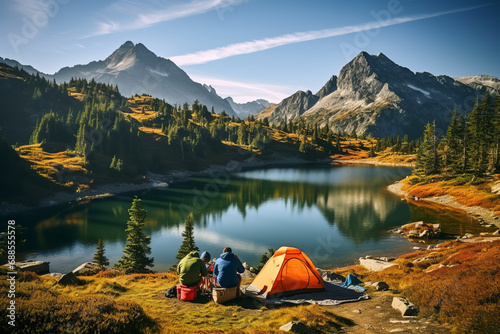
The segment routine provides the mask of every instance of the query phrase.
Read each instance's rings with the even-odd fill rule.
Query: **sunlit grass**
[[[453,197],[456,202],[465,206],[479,206],[500,213],[500,194],[495,194],[491,193],[491,184],[496,180],[500,179],[500,174],[496,174],[490,178],[494,181],[485,181],[478,184],[465,183],[459,182],[455,179],[445,181],[441,180],[432,181],[426,180],[418,182],[419,178],[413,177],[402,181],[404,184],[403,189],[411,196],[422,198],[449,195]]]
[[[27,145],[21,146],[15,149],[21,157],[31,163],[31,168],[41,175],[51,180],[52,181],[60,184],[60,180],[56,175],[68,172],[76,173],[87,174],[88,172],[85,166],[85,161],[83,157],[78,156],[75,152],[68,150],[61,152],[51,153],[44,151],[41,144],[34,144],[32,145]],[[62,185],[70,187],[74,184],[70,182]]]

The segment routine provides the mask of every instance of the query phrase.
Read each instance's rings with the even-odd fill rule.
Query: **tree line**
[[[500,152],[500,96],[494,100],[487,92],[482,99],[478,99],[470,114],[458,115],[454,110],[451,121],[445,134],[439,138],[436,132],[435,122],[428,123],[425,128],[414,173],[424,175],[442,174],[451,175],[468,174],[476,176],[480,176],[500,170],[499,156]]]

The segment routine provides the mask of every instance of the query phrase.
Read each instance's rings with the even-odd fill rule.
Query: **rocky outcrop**
[[[268,118],[271,124],[280,124],[281,122],[288,121],[295,119],[303,114],[307,110],[314,106],[314,104],[318,101],[318,97],[308,90],[307,92],[301,91],[297,91],[296,93],[280,102],[276,107],[272,113]]]
[[[41,275],[46,274],[50,272],[49,266],[49,262],[41,261],[26,261],[22,262],[16,262],[15,265],[15,270],[13,271],[26,271],[33,272],[39,275]],[[3,267],[9,267],[8,263]]]
[[[335,91],[337,88],[337,76],[333,75],[325,85],[315,94],[319,100]]]
[[[81,284],[81,282],[76,276],[73,272],[68,272],[70,273],[65,274],[59,279],[57,283],[61,285],[77,285]]]
[[[418,314],[418,310],[416,306],[408,301],[404,298],[398,297],[394,297],[392,303],[392,307],[400,311],[403,317],[404,316],[417,316]]]
[[[298,334],[313,334],[317,332],[303,323],[296,321],[292,321],[288,323],[283,325],[279,328],[279,330]]]
[[[393,266],[396,264],[394,263],[383,261],[379,259],[375,259],[363,257],[362,256],[359,260],[360,264],[366,268],[371,272],[373,272],[380,271]]]
[[[97,264],[98,263],[92,262],[86,262],[81,265],[72,271],[76,276],[89,276],[94,275],[103,270],[105,269]]]
[[[426,224],[420,220],[420,222],[416,222],[403,225],[399,230],[405,237],[412,239],[433,239],[438,238],[441,234],[440,224]]]
[[[486,75],[476,75],[474,76],[469,76],[456,78],[454,79],[473,88],[479,90],[486,90],[492,95],[496,95],[500,94],[500,79],[492,76]]]

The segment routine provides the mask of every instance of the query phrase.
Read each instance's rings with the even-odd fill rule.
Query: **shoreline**
[[[218,176],[256,169],[266,168],[287,167],[307,165],[316,165],[331,164],[331,159],[316,160],[311,161],[295,157],[290,157],[276,156],[271,160],[260,160],[254,157],[241,161],[231,161],[224,165],[210,165],[209,167],[199,171],[173,170],[165,174],[148,173],[145,177],[145,182],[135,184],[131,183],[112,183],[99,185],[92,189],[89,189],[79,193],[67,191],[63,191],[57,192],[41,200],[37,206],[29,206],[24,204],[4,202],[0,203],[0,217],[23,214],[29,214],[48,209],[72,204],[76,205],[85,203],[92,200],[111,197],[116,195],[139,191],[145,191],[157,188],[168,188],[173,184],[187,181],[190,177],[205,176],[209,176],[217,180]]]
[[[436,204],[442,206],[446,208],[451,208],[458,209],[463,211],[467,214],[482,220],[486,223],[500,228],[500,219],[495,219],[496,215],[494,211],[478,206],[473,206],[469,207],[461,204],[455,201],[451,195],[444,195],[442,196],[437,196],[425,198],[419,198],[416,202],[420,201],[424,201]],[[392,193],[398,196],[405,198],[412,198],[406,191],[402,190],[403,184],[399,181],[388,186],[387,185],[387,190]]]
[[[414,164],[408,163],[394,163],[382,162],[374,160],[368,159],[335,159],[331,161],[333,162],[331,163],[347,164],[356,164],[373,165],[377,166],[398,167],[414,167]]]

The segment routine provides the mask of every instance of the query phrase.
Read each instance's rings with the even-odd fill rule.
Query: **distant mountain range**
[[[415,73],[404,67],[398,65],[383,54],[373,55],[362,52],[342,68],[338,77],[334,76],[316,93],[299,91],[279,103],[272,113],[266,115],[271,123],[275,124],[300,118],[307,122],[329,127],[336,131],[361,134],[368,134],[378,137],[395,136],[408,134],[412,139],[420,136],[426,123],[435,120],[438,131],[444,132],[450,120],[452,111],[455,107],[458,113],[471,111],[477,98],[487,91],[494,95],[500,93],[500,79],[491,76],[481,75],[454,79],[447,76],[435,76],[429,73]]]
[[[225,99],[230,104],[232,108],[237,114],[240,118],[244,118],[250,115],[256,114],[262,111],[270,106],[270,104],[267,100],[261,99],[249,102],[243,103],[236,103],[230,96]]]
[[[212,106],[217,113],[224,111],[229,115],[236,115],[229,102],[219,96],[213,88],[195,82],[182,70],[170,60],[157,56],[140,43],[135,44],[128,40],[104,60],[94,61],[84,65],[76,65],[72,67],[65,67],[52,75],[41,73],[39,74],[51,80],[55,79],[57,83],[67,82],[72,78],[80,78],[93,79],[99,82],[107,83],[118,86],[122,95],[129,96],[145,93],[165,100],[171,104],[181,105],[186,102],[191,104],[196,100],[207,106],[210,111]],[[30,73],[38,72],[34,67],[19,64],[16,60],[0,59],[0,61],[12,66],[22,68]]]
[[[136,44],[127,41],[104,60],[94,61],[89,64],[63,68],[53,75],[39,73],[50,80],[54,79],[60,83],[75,78],[95,79],[96,81],[118,85],[121,93],[126,96],[145,93],[163,99],[172,104],[192,103],[196,100],[217,112],[222,112],[243,118],[251,114],[260,113],[261,118],[267,117],[273,125],[299,118],[307,122],[330,127],[333,131],[372,135],[376,137],[397,136],[407,134],[413,139],[420,136],[426,123],[435,119],[438,131],[444,132],[449,122],[452,110],[456,108],[457,112],[462,113],[471,110],[477,98],[487,91],[493,95],[500,94],[500,79],[486,75],[478,75],[453,79],[447,76],[435,76],[427,72],[416,73],[395,63],[383,54],[373,55],[362,52],[342,68],[338,77],[334,75],[315,95],[310,91],[299,91],[283,100],[277,105],[270,105],[268,101],[261,99],[245,103],[236,103],[231,97],[221,98],[212,86],[199,84],[193,80],[170,60],[157,56],[140,43]],[[28,65],[22,65],[14,60],[0,58],[0,62],[19,67],[33,74],[39,71]]]

